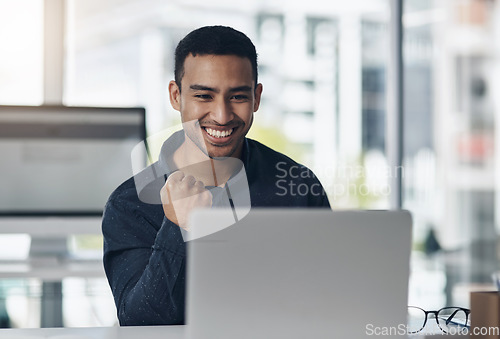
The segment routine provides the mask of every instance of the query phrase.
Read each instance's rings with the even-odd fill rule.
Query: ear
[[[181,95],[180,90],[176,82],[172,80],[172,81],[169,82],[168,90],[169,88],[169,96],[170,102],[172,106],[175,110],[180,111],[181,105]]]
[[[254,100],[254,104],[253,111],[255,112],[259,109],[261,97],[263,89],[263,85],[260,83],[256,86],[255,91]]]

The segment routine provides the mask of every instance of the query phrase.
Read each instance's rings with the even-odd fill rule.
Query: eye
[[[246,95],[238,94],[240,95],[233,95],[231,98],[231,100],[240,101],[244,101],[248,100],[248,96]]]
[[[202,100],[208,100],[212,99],[211,95],[207,94],[195,94],[194,97]]]

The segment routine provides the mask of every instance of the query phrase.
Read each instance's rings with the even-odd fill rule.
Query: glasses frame
[[[434,314],[434,317],[439,328],[442,332],[447,334],[448,332],[441,327],[439,323],[438,314],[442,311],[448,309],[455,309],[456,311],[452,313],[452,314],[448,319],[459,311],[463,311],[464,312],[466,316],[465,323],[467,325],[459,325],[465,327],[463,328],[468,328],[468,324],[469,316],[471,312],[470,309],[465,308],[461,307],[444,307],[438,310],[428,311],[425,310],[419,307],[413,306],[408,306],[408,308],[413,308],[418,309],[424,312],[425,314],[425,319],[421,328],[415,331],[407,332],[413,334],[421,332],[425,327],[427,323],[429,313],[430,314]]]

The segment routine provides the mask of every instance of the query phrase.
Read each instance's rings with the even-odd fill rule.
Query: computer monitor
[[[100,229],[100,219],[105,204],[109,196],[116,187],[132,175],[131,151],[138,143],[145,140],[145,108],[109,108],[54,106],[0,106],[0,230],[4,233],[28,233],[65,232],[65,228],[59,227],[58,223],[66,224],[69,233],[75,232],[74,226],[84,232],[90,221],[95,230]],[[144,158],[134,158],[143,168],[147,160],[144,154]],[[39,225],[45,225],[48,229]]]

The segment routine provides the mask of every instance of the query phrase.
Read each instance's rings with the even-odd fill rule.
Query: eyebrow
[[[191,90],[193,90],[198,91],[196,90],[205,91],[209,91],[217,93],[221,91],[218,89],[202,85],[194,84],[189,86]],[[229,92],[235,93],[233,92],[251,92],[252,88],[250,86],[242,85],[244,86],[233,87],[235,88],[231,88],[230,87]]]
[[[252,90],[253,89],[249,86],[243,85],[245,86],[234,87],[236,88],[232,88],[228,91],[233,92],[251,92]]]
[[[192,85],[190,85],[190,89],[193,90],[209,91],[218,93],[220,91],[216,89],[206,86],[194,84]]]

